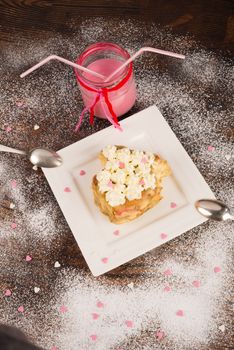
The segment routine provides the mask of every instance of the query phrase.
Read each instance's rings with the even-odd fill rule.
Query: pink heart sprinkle
[[[97,339],[97,335],[96,334],[92,334],[91,336],[90,334],[90,337],[92,341],[96,341]]]
[[[60,306],[59,310],[61,313],[65,313],[69,310],[68,309],[65,305],[61,305],[63,306]]]
[[[24,106],[24,102],[19,100],[20,101],[16,101],[16,106],[19,107],[23,107]]]
[[[120,231],[119,230],[115,230],[113,233],[114,235],[119,236],[120,235]]]
[[[16,223],[12,223],[11,226],[12,229],[14,229],[18,226],[17,225]]]
[[[97,320],[98,319],[100,315],[96,313],[92,313],[92,316],[93,320]]]
[[[23,313],[24,312],[24,308],[25,307],[22,306],[18,307],[18,311],[19,313]]]
[[[172,271],[173,270],[168,269],[164,271],[163,274],[167,276],[169,276],[173,274]]]
[[[210,145],[207,147],[207,149],[210,153],[211,152],[215,150],[215,147],[214,147]]]
[[[144,156],[141,160],[141,163],[146,164],[147,162],[147,160]]]
[[[4,295],[7,296],[11,296],[12,293],[11,290],[7,289],[6,291],[5,289]]]
[[[169,286],[165,286],[164,291],[166,292],[170,292],[171,291],[171,287]]]
[[[12,180],[11,183],[11,188],[16,188],[17,184],[18,183],[14,180]]]
[[[126,320],[125,323],[128,328],[132,328],[133,326],[133,321],[129,320]]]
[[[157,330],[155,334],[157,339],[158,340],[162,340],[165,336],[165,332],[159,329],[160,330]]]
[[[142,178],[139,182],[140,185],[144,186],[145,184],[145,182]]]
[[[176,208],[177,206],[178,205],[174,202],[171,202],[170,205],[171,208]]]
[[[7,133],[11,132],[12,130],[13,129],[9,126],[7,126],[5,130]]]
[[[219,266],[215,266],[214,268],[214,272],[217,273],[221,272],[221,268]]]
[[[183,317],[184,315],[184,311],[181,309],[177,311],[176,314],[178,316]]]
[[[194,287],[199,288],[201,286],[201,282],[198,280],[194,280],[192,283]]]
[[[125,163],[123,162],[119,162],[119,167],[120,169],[124,169],[125,167]]]
[[[108,263],[108,258],[106,257],[102,258],[101,260],[104,264]]]
[[[104,304],[100,301],[98,301],[96,305],[98,308],[103,308],[104,306]]]
[[[86,172],[85,170],[81,170],[79,174],[81,175],[79,176],[83,176],[87,173]]]
[[[165,233],[161,233],[160,235],[161,239],[165,239],[169,236]]]
[[[52,345],[51,350],[59,350],[57,347],[53,346]]]
[[[110,180],[107,185],[109,187],[113,189],[114,187],[114,185],[112,181]]]
[[[71,190],[70,187],[65,187],[64,190],[64,192],[68,193],[72,191]]]
[[[32,257],[29,255],[28,254],[25,258],[26,261],[28,262],[32,260]]]

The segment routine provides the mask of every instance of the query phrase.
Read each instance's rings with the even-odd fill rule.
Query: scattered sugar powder
[[[54,209],[52,205],[52,203],[41,208],[28,213],[27,214],[25,218],[25,221],[29,229],[37,231],[37,235],[42,235],[46,238],[50,237],[52,235],[56,235],[57,233],[57,227],[55,219],[53,213]]]
[[[2,300],[0,307],[3,322],[15,325],[23,330],[35,341],[46,349],[71,350],[106,350],[201,349],[221,343],[219,326],[225,325],[225,343],[234,346],[231,339],[230,314],[227,306],[231,296],[231,240],[234,226],[229,223],[205,223],[135,260],[114,272],[98,278],[92,277],[82,261],[81,254],[41,171],[34,171],[28,161],[17,155],[0,154],[0,199],[16,205],[13,209],[6,211],[4,206],[0,206],[0,267],[4,290],[12,290],[12,295]],[[20,80],[19,74],[40,60],[52,53],[74,60],[84,48],[94,42],[106,40],[118,43],[132,53],[143,46],[152,46],[186,54],[184,61],[158,55],[146,54],[135,61],[134,68],[138,94],[137,102],[128,115],[156,104],[218,198],[234,207],[233,171],[234,156],[232,143],[233,135],[233,66],[229,59],[204,49],[189,36],[178,36],[149,22],[116,18],[86,18],[66,24],[70,31],[69,36],[54,31],[44,32],[42,38],[22,38],[19,33],[15,34],[15,43],[4,44],[4,49],[1,53],[0,120],[0,143],[23,149],[29,149],[39,146],[55,149],[60,149],[109,125],[108,121],[96,120],[93,128],[86,117],[78,135],[73,131],[83,106],[72,69],[58,62],[52,62],[25,78]],[[166,335],[160,341],[155,335],[159,329]],[[33,256],[29,264],[24,261],[27,255]],[[60,313],[61,305],[66,308],[68,312]],[[193,285],[193,281],[200,281],[199,288]],[[13,180],[18,184],[15,188],[10,187]],[[173,274],[165,275],[165,270],[171,270]],[[35,287],[40,288],[40,293],[34,293]],[[15,229],[10,228],[12,223],[18,224]],[[34,125],[41,125],[38,130],[34,131]],[[23,314],[16,311],[23,306]],[[65,262],[68,255],[71,266]],[[212,152],[208,151],[209,146],[214,147]]]
[[[43,177],[42,173],[38,176],[31,170],[27,178],[23,178],[24,174],[21,168],[13,166],[14,161],[10,163],[5,154],[5,161],[0,162],[1,175],[0,179],[1,201],[5,203],[5,207],[9,209],[13,208],[12,212],[8,212],[4,220],[1,225],[0,234],[0,238],[6,238],[10,239],[13,237],[16,239],[22,239],[22,237],[33,239],[35,245],[38,240],[44,240],[44,243],[50,244],[54,239],[60,237],[62,222],[61,217],[57,210],[57,208],[51,200],[45,194],[45,198],[41,198],[41,204],[39,198],[34,198],[35,184],[40,184],[39,177]],[[11,178],[9,178],[9,173],[14,179],[17,184],[16,188],[11,186]],[[14,224],[15,230],[12,230]]]
[[[49,350],[54,343],[60,350],[89,349],[144,349],[201,349],[213,339],[219,336],[218,325],[222,323],[226,316],[224,307],[225,295],[231,296],[230,283],[225,274],[231,265],[231,249],[229,233],[232,224],[226,224],[208,223],[196,240],[191,240],[187,232],[187,237],[190,241],[190,252],[193,251],[193,258],[188,260],[185,253],[182,258],[178,255],[179,250],[185,250],[187,242],[181,242],[176,248],[173,256],[160,259],[160,266],[158,262],[158,255],[155,250],[141,258],[147,275],[141,277],[135,284],[134,289],[130,290],[127,284],[120,287],[113,284],[111,277],[94,278],[87,274],[68,269],[59,274],[56,283],[56,289],[52,295],[52,299],[46,306],[41,299],[31,301],[39,311],[35,320],[35,313],[31,311],[32,305],[27,305],[28,313],[24,320],[18,319],[18,324],[34,336],[44,348]],[[165,332],[165,338],[160,342],[156,341],[155,332],[158,328]],[[161,270],[169,266],[173,269],[173,276],[162,276]],[[222,266],[222,273],[215,275],[213,269],[215,264]],[[172,289],[168,294],[162,290],[167,283],[169,278]],[[202,281],[199,289],[195,288],[192,283],[195,277]],[[96,342],[94,346],[89,338],[96,334]],[[103,308],[97,308],[97,302],[103,302]],[[61,307],[67,311],[61,314]],[[184,315],[178,318],[177,313]],[[9,322],[12,316],[7,315]],[[43,323],[37,322],[43,318]],[[34,328],[30,328],[34,321]]]

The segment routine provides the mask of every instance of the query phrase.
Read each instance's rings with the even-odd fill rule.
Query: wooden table
[[[82,16],[123,16],[127,18],[149,18],[163,26],[169,26],[177,33],[185,34],[187,32],[193,35],[208,47],[233,50],[234,35],[233,2],[227,0],[222,1],[218,0],[211,1],[198,1],[189,3],[185,0],[166,1],[144,0],[118,0],[114,2],[110,0],[102,1],[98,0],[86,1],[33,1],[23,2],[6,0],[2,3],[1,10],[1,41],[15,41],[11,33],[19,32],[23,38],[33,35],[40,35],[40,31],[46,31],[57,30],[66,33],[67,29],[66,22],[73,18],[78,18]]]
[[[58,45],[57,53],[72,59],[76,59],[74,50],[67,52],[66,44],[75,30],[81,28],[85,20],[89,23],[101,15],[109,24],[108,32],[111,39],[116,36],[121,42],[122,28],[119,34],[114,31],[119,21],[130,19],[142,33],[136,32],[137,41],[134,45],[154,43],[148,31],[151,25],[158,25],[161,32],[165,30],[173,35],[191,35],[199,49],[210,50],[217,57],[230,63],[233,56],[234,46],[234,8],[232,0],[199,0],[191,2],[185,0],[165,1],[154,0],[78,1],[6,1],[1,2],[0,13],[1,76],[2,78],[0,116],[0,137],[1,143],[24,149],[30,149],[38,145],[59,149],[107,126],[108,122],[98,121],[92,130],[86,121],[78,136],[71,131],[71,125],[75,125],[82,103],[72,72],[58,66],[42,69],[22,82],[19,77],[20,73],[50,53],[49,46],[43,46],[47,38],[53,49]],[[0,220],[5,234],[0,238],[1,250],[0,260],[1,274],[0,286],[2,292],[9,288],[13,294],[9,297],[2,297],[0,305],[3,322],[15,325],[25,330],[34,341],[44,345],[43,338],[46,332],[39,334],[45,315],[39,311],[54,300],[59,271],[54,266],[54,262],[59,261],[63,272],[72,269],[78,274],[82,273],[91,279],[90,273],[80,251],[40,170],[34,173],[27,161],[16,156],[1,153],[0,158],[1,164],[11,164],[7,177],[5,168],[0,180],[4,195],[1,199]],[[191,259],[196,241],[205,231],[210,229],[210,224],[206,223],[202,230],[198,228],[162,246],[144,257],[139,258],[107,274],[104,281],[105,287],[112,286],[123,287],[132,282],[136,285],[140,285],[151,278],[156,268],[146,264],[144,260],[156,255],[159,263],[164,261],[165,257],[172,255],[179,256],[184,261]],[[52,245],[46,244],[45,239],[32,240],[27,227],[22,239],[16,234],[7,233],[6,226],[19,220],[19,226],[24,224],[20,222],[21,212],[17,206],[25,207],[25,211],[45,206],[51,203],[52,214],[56,227],[44,227],[49,236],[55,228],[59,233]],[[210,170],[210,165],[203,162],[196,142],[184,138],[178,127],[175,132],[215,193],[221,198],[224,192],[220,191],[220,182],[231,190],[230,177],[233,171],[228,164],[228,171]],[[219,350],[234,348],[231,326],[232,315],[230,291],[223,290],[225,316],[220,318],[225,325],[227,331],[211,338],[210,342],[202,345],[200,349]],[[229,110],[234,96],[221,85],[214,88],[206,89],[207,110],[214,108],[215,102],[222,96],[223,109]],[[216,137],[231,143],[234,136],[233,118],[230,113],[224,113],[223,120],[217,120],[213,131]],[[177,77],[181,71],[172,61],[159,57],[157,61],[151,58],[149,65],[169,74],[177,81]],[[141,349],[147,344],[147,336],[152,332],[150,328],[137,334],[138,344],[130,337],[117,345],[125,349]],[[14,209],[9,207],[12,200],[12,179],[17,181],[18,191],[24,191],[25,204],[20,202]],[[61,69],[64,75],[61,92],[64,96],[64,106],[59,96],[47,89],[52,74],[51,90],[56,86],[56,77],[61,78]],[[174,349],[173,341],[157,342],[146,349]],[[26,320],[20,318],[15,308],[24,304]],[[193,82],[187,80],[185,85],[189,91],[201,88]],[[38,90],[39,85],[41,90],[46,86],[45,90],[34,94],[41,103],[30,100],[30,94]],[[92,37],[91,33],[77,50],[78,52],[88,45]],[[170,114],[170,107],[162,112],[167,120],[173,124]],[[128,116],[146,106],[138,104],[126,115]],[[62,107],[55,116],[51,104],[58,104]],[[35,295],[32,287],[38,285],[43,293]],[[26,254],[34,257],[30,265],[25,263]],[[27,62],[23,63],[21,57],[27,57],[25,50],[29,50]],[[35,124],[41,125],[37,131],[32,128]],[[231,278],[228,270],[225,279]],[[34,47],[38,41],[38,53]],[[38,225],[31,216],[32,224]],[[23,200],[19,193],[17,199]],[[48,350],[53,346],[48,343]],[[184,348],[193,349],[192,345]],[[79,349],[87,350],[80,345]],[[45,102],[48,94],[48,103]],[[233,230],[229,224],[228,229]],[[101,276],[98,281],[103,281]],[[55,36],[57,41],[53,42]],[[21,228],[10,228],[14,230]]]

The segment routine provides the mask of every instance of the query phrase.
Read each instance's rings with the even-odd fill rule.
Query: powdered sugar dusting
[[[52,205],[49,204],[49,205],[42,207],[31,212],[26,214],[28,215],[25,218],[25,222],[29,229],[35,230],[37,233],[37,235],[43,235],[48,240],[51,235],[55,235],[57,234],[57,230],[55,218],[53,217],[53,213],[54,209]]]
[[[231,292],[231,240],[233,236],[233,224],[208,222],[133,261],[116,271],[99,278],[94,278],[79,262],[82,258],[41,171],[33,171],[27,160],[18,155],[0,154],[0,199],[16,205],[13,209],[4,213],[0,223],[0,267],[3,280],[3,291],[10,290],[12,295],[5,298],[0,307],[3,322],[20,327],[45,349],[72,350],[78,349],[102,350],[201,349],[211,344],[220,344],[220,326],[224,324],[226,343],[231,344],[230,316],[227,311],[227,305]],[[0,123],[1,143],[24,149],[30,149],[39,145],[57,150],[107,126],[108,122],[97,119],[93,129],[86,118],[78,135],[73,132],[83,105],[72,69],[57,62],[52,62],[26,78],[20,79],[19,74],[41,59],[52,53],[74,60],[85,47],[94,42],[108,40],[120,44],[132,53],[144,45],[158,47],[185,54],[185,61],[148,54],[136,60],[134,66],[138,94],[137,101],[131,113],[156,104],[217,196],[230,205],[234,207],[233,172],[234,153],[231,142],[232,136],[233,66],[229,60],[206,50],[188,36],[177,36],[152,24],[132,20],[93,18],[67,24],[71,31],[69,37],[63,34],[45,32],[43,38],[25,40],[18,35],[18,46],[10,43],[5,48],[0,68],[2,83],[0,87],[1,116]],[[159,329],[165,335],[159,340],[155,335]],[[11,188],[11,180],[16,180],[17,187]],[[26,256],[32,256],[30,263],[25,261]],[[18,224],[15,229],[10,228],[12,223]],[[41,125],[38,130],[34,131],[34,125]],[[34,292],[35,286],[40,289],[40,293]],[[67,264],[68,255],[73,266]],[[213,147],[212,152],[208,150],[209,145]],[[104,257],[107,264],[110,257]],[[164,274],[169,269],[172,274]]]
[[[161,260],[158,267],[157,251],[150,253],[141,258],[148,274],[147,278],[142,278],[132,290],[124,286],[119,287],[111,283],[108,277],[97,279],[76,271],[68,270],[62,272],[57,281],[57,291],[53,299],[46,308],[46,316],[54,326],[54,334],[44,338],[45,333],[38,329],[38,336],[43,346],[48,349],[48,340],[52,343],[56,342],[58,348],[72,350],[78,346],[83,349],[93,349],[89,339],[92,334],[97,335],[95,349],[109,349],[121,347],[131,349],[143,349],[143,344],[147,344],[148,348],[161,349],[183,349],[187,348],[196,349],[208,344],[210,337],[218,336],[217,315],[220,321],[225,317],[223,293],[229,282],[225,276],[225,270],[231,266],[231,256],[230,241],[226,232],[231,225],[219,227],[217,223],[210,223],[196,242],[194,241],[191,248],[194,249],[194,260],[188,262],[186,255],[181,259],[177,254],[179,249],[186,249],[186,242],[181,242],[174,255],[168,261],[168,256]],[[160,269],[169,264],[172,266],[174,272],[171,283],[173,287],[171,293],[163,293],[163,287],[168,276],[162,277]],[[164,340],[158,344],[153,333],[159,328],[164,330],[166,335]],[[215,261],[221,263],[224,270],[219,276],[214,276],[212,268]],[[202,285],[198,290],[191,286],[194,277],[199,277],[202,281]],[[97,308],[97,300],[102,300],[105,306],[104,308]],[[66,305],[66,313],[61,314],[57,310],[61,309],[61,305]],[[129,343],[128,338],[137,339],[137,343],[133,341]],[[223,256],[214,261],[213,256]],[[90,316],[98,313],[98,317],[94,318]],[[147,336],[143,334],[147,330]]]
[[[54,236],[59,236],[61,224],[56,209],[51,202],[44,204],[39,202],[38,199],[32,200],[33,198],[29,196],[31,191],[35,190],[35,184],[37,181],[37,176],[32,171],[26,181],[22,178],[23,174],[18,168],[14,169],[7,160],[1,164],[1,198],[7,198],[8,207],[12,208],[12,202],[14,203],[13,212],[9,218],[6,218],[4,224],[1,226],[0,237],[7,238],[14,237],[19,239],[21,237],[27,235],[31,237],[32,235],[34,242],[41,238],[45,238],[45,242],[50,243]],[[12,187],[12,181],[9,181],[9,173],[14,174],[18,180],[17,186]],[[16,229],[13,232],[10,228]],[[14,222],[12,222],[12,217],[14,218]]]

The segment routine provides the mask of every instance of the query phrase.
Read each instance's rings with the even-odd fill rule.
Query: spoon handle
[[[26,152],[21,150],[16,149],[5,146],[0,144],[0,152],[4,152],[15,153],[23,155],[26,155]]]

